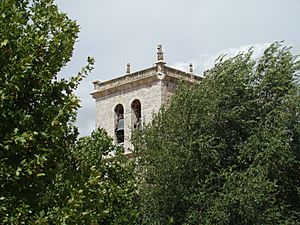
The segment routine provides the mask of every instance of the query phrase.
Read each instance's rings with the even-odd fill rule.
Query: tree
[[[104,130],[99,129],[91,133],[90,137],[84,137],[79,139],[74,147],[69,149],[65,155],[64,163],[60,164],[60,169],[47,192],[45,197],[48,207],[53,205],[52,209],[37,216],[35,221],[44,224],[117,224],[138,224],[139,212],[139,206],[137,184],[135,177],[135,161],[130,159],[123,155],[124,152],[122,147],[113,145],[111,139]],[[108,155],[113,152],[115,153],[114,158]],[[47,203],[52,200],[51,204]]]
[[[0,6],[0,120],[0,223],[18,224],[25,221],[29,221],[33,216],[49,207],[50,202],[45,202],[44,198],[49,187],[57,175],[58,168],[65,156],[65,151],[76,143],[78,131],[74,124],[77,110],[79,106],[79,100],[73,93],[79,82],[92,68],[93,60],[89,57],[87,66],[76,76],[69,79],[58,79],[58,73],[72,57],[73,48],[79,29],[78,25],[64,14],[59,12],[52,0],[2,0]]]
[[[73,48],[79,29],[78,25],[64,14],[59,12],[52,0],[37,0],[33,1],[15,0],[5,0],[0,2],[0,113],[0,224],[9,224],[136,224],[138,220],[138,195],[135,175],[135,161],[127,158],[122,154],[123,149],[113,145],[111,140],[103,130],[95,130],[90,137],[77,138],[78,132],[74,124],[79,103],[78,99],[73,93],[81,81],[93,68],[93,59],[88,57],[88,65],[81,70],[78,75],[68,79],[58,79],[58,74],[62,67],[71,59]],[[107,154],[112,151],[116,152],[116,157],[107,159]]]
[[[300,220],[300,142],[300,125],[299,72],[300,64],[298,58],[292,55],[289,48],[282,47],[280,43],[275,43],[268,47],[259,59],[253,59],[251,49],[245,53],[240,53],[236,57],[224,60],[224,56],[219,58],[213,68],[207,72],[200,84],[192,85],[182,84],[166,107],[162,108],[151,123],[142,131],[136,134],[134,143],[135,149],[140,157],[139,167],[141,191],[143,224],[299,224]]]

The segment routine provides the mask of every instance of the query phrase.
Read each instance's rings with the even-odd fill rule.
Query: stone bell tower
[[[176,89],[179,80],[184,80],[190,83],[200,82],[201,77],[194,75],[191,63],[189,73],[167,66],[163,54],[162,45],[158,45],[157,52],[157,59],[155,66],[134,72],[130,71],[130,64],[127,64],[126,73],[116,78],[103,82],[98,80],[93,82],[94,86],[94,90],[91,94],[96,102],[96,127],[103,127],[114,140],[115,144],[123,145],[125,149],[132,149],[131,139],[132,133],[135,129],[140,129],[142,125],[150,122],[154,113],[158,112],[161,106],[167,102]]]

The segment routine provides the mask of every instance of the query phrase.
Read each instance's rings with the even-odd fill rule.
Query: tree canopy
[[[10,214],[12,221],[24,221],[27,215],[34,214],[43,204],[41,200],[51,181],[56,175],[56,169],[59,162],[64,156],[65,150],[75,143],[78,133],[74,123],[79,105],[79,100],[73,93],[79,82],[92,68],[93,60],[89,59],[88,65],[76,76],[69,79],[58,79],[58,73],[61,69],[71,59],[73,48],[79,29],[78,25],[64,14],[59,12],[51,0],[22,1],[16,0],[5,0],[0,2],[0,99],[0,128],[0,159],[0,180],[1,204],[0,213],[2,217]]]
[[[123,147],[112,145],[112,139],[108,137],[106,132],[101,129],[92,132],[91,136],[79,138],[74,147],[67,149],[64,162],[60,164],[55,178],[45,196],[47,206],[53,207],[44,213],[38,215],[36,221],[46,224],[52,223],[59,224],[137,224],[139,216],[139,207],[137,183],[135,177],[135,161],[129,159],[123,155]],[[114,157],[109,156],[110,152],[114,152]]]
[[[109,150],[122,151],[111,144],[113,143],[103,130],[97,130],[89,137],[78,139],[78,133],[77,128],[74,124],[79,103],[79,99],[73,93],[81,81],[93,68],[94,59],[88,57],[88,64],[76,75],[68,79],[59,78],[58,74],[71,58],[80,27],[65,14],[60,12],[52,0],[0,0],[0,7],[0,224],[80,224],[94,223],[109,224],[129,224],[137,218],[135,199],[137,194],[134,173],[134,163],[118,153],[114,159],[104,160],[105,156]]]
[[[257,59],[252,58],[252,50],[228,59],[220,57],[213,68],[208,71],[200,84],[190,85],[183,83],[166,107],[162,108],[151,123],[142,131],[136,134],[134,144],[140,160],[139,165],[141,192],[142,218],[144,224],[300,224],[300,148],[299,144],[300,126],[299,72],[300,64],[298,58],[291,53],[289,48],[283,46],[279,43],[274,43]]]

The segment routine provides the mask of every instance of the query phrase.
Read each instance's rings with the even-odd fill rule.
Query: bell
[[[124,119],[119,119],[118,122],[116,130],[116,132],[121,131],[125,130],[124,129]]]

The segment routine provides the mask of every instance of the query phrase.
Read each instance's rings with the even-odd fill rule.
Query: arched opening
[[[132,114],[131,118],[132,120],[132,127],[133,129],[137,129],[141,127],[141,104],[139,100],[137,99],[136,99],[131,103]]]
[[[124,108],[122,104],[117,104],[114,110],[115,114],[115,139],[117,144],[124,143]]]

